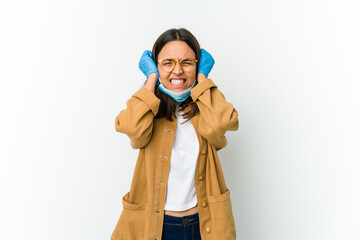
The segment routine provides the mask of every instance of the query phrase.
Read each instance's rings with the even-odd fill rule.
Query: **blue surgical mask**
[[[171,97],[176,101],[178,102],[182,102],[186,100],[190,95],[191,94],[191,90],[195,85],[196,80],[194,80],[193,84],[187,89],[181,92],[178,92],[172,91],[164,87],[164,86],[160,81],[159,88],[160,90]]]

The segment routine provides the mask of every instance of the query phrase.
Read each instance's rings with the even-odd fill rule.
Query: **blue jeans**
[[[199,218],[198,213],[195,214],[181,217],[177,217],[164,214],[164,222],[163,227],[162,240],[201,240],[199,225]]]

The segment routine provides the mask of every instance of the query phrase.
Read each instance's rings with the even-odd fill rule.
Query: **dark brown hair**
[[[175,113],[178,103],[181,111],[188,107],[189,110],[185,111],[183,115],[185,120],[187,121],[197,114],[199,110],[197,105],[192,99],[190,95],[184,102],[179,103],[169,96],[161,91],[157,85],[154,92],[156,96],[160,99],[160,103],[159,110],[155,118],[160,118],[164,117],[170,121],[172,121],[172,117]],[[166,31],[161,34],[156,41],[153,46],[152,51],[152,57],[155,63],[157,64],[159,54],[161,50],[165,44],[171,41],[180,40],[185,42],[195,53],[195,59],[200,60],[200,46],[197,40],[189,30],[182,28],[177,29],[173,28]],[[197,79],[199,67],[199,64],[196,64],[196,76],[195,85],[197,85]]]

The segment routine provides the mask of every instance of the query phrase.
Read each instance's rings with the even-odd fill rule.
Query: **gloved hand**
[[[151,73],[156,73],[158,77],[157,86],[160,82],[159,81],[159,73],[156,65],[152,58],[152,54],[151,51],[147,50],[145,50],[142,55],[139,62],[139,68],[145,75],[147,79]]]
[[[214,63],[215,63],[214,59],[211,54],[206,51],[207,50],[201,49],[200,59],[199,64],[199,73],[204,73],[208,78],[208,75],[213,67]]]

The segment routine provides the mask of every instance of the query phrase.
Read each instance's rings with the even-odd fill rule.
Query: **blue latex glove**
[[[199,64],[199,73],[204,73],[208,78],[208,75],[213,67],[215,61],[211,54],[206,51],[207,50],[201,49],[200,59]]]
[[[156,65],[152,58],[152,54],[151,51],[147,50],[145,50],[142,55],[139,62],[139,67],[146,77],[147,79],[151,73],[156,73],[158,77],[159,78],[159,73]],[[159,85],[159,79],[158,80],[156,84],[157,85]]]

